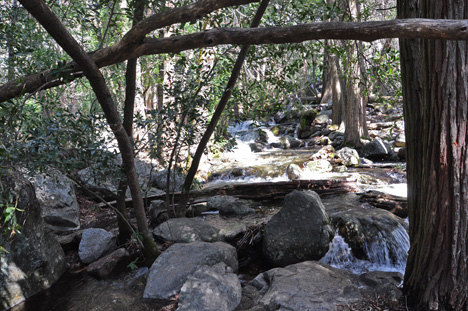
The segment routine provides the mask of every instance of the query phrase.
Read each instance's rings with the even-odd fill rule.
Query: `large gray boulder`
[[[13,201],[17,208],[23,210],[23,212],[16,211],[17,223],[22,225],[20,232],[13,235],[0,233],[0,244],[5,250],[0,252],[0,310],[5,310],[46,289],[56,282],[66,269],[65,255],[55,236],[46,226],[41,216],[40,205],[35,195],[35,191],[31,183],[26,180],[18,171],[3,169],[0,181],[3,189],[10,189],[9,193],[14,194]],[[0,210],[0,216],[4,211],[5,205],[1,205]],[[2,230],[7,228],[3,226]]]
[[[149,273],[144,291],[143,297],[150,299],[168,299],[172,296],[178,293],[188,278],[190,276],[203,265],[212,266],[222,262],[229,266],[235,274],[238,269],[238,265],[236,249],[231,245],[221,242],[210,243],[202,242],[194,242],[185,244],[174,244],[158,257],[151,267]]]
[[[179,218],[171,219],[161,224],[153,230],[153,235],[157,238],[178,243],[186,243],[198,241],[211,242],[220,241],[219,229],[216,228],[207,223],[202,218],[196,217],[198,218]]]
[[[357,301],[365,296],[372,297],[376,296],[385,297],[390,296],[390,299],[401,297],[401,291],[397,288],[402,276],[394,273],[384,273],[359,276],[344,270],[336,269],[323,263],[307,261],[281,268],[276,268],[260,274],[255,279],[244,286],[242,302],[237,311],[268,311],[279,310],[284,311],[289,310],[312,311],[338,311],[338,305],[347,305]]]
[[[156,187],[165,191],[166,191],[167,185],[167,175],[168,171],[167,170],[163,170],[158,172],[151,175],[151,181],[152,185]],[[169,186],[170,191],[181,191],[183,187],[184,181],[185,183],[185,178],[181,175],[174,171],[170,171]]]
[[[32,180],[35,190],[36,196],[40,203],[42,216],[45,222],[52,230],[63,231],[69,231],[78,229],[80,227],[79,214],[79,206],[76,197],[74,186],[71,180],[63,174],[57,170],[52,169],[46,174],[37,174]]]
[[[90,229],[86,229],[82,234],[82,238],[80,243],[78,252],[80,259],[83,263],[91,263],[108,254],[112,252],[117,249],[117,239],[115,235],[103,229],[97,228]]]
[[[121,169],[121,160],[120,156],[114,159],[106,162],[107,166],[94,165],[77,172],[77,179],[85,186],[84,191],[88,189],[98,194],[106,200],[110,201],[115,200],[119,183],[122,176]],[[143,191],[151,195],[156,195],[164,193],[156,188],[151,188],[152,178],[154,178],[153,165],[135,157],[135,167],[138,177],[139,183]],[[127,197],[130,197],[130,191],[127,189]]]
[[[239,199],[235,197],[221,195],[217,195],[212,197],[208,199],[207,204],[207,209],[214,210],[219,210],[220,214],[225,216],[245,215],[255,213],[255,210],[248,205],[247,201]]]
[[[377,137],[374,139],[359,150],[360,155],[371,160],[383,160],[387,158],[392,155],[393,151],[390,146],[390,145],[384,142],[381,138]]]
[[[312,191],[294,191],[286,196],[284,207],[266,223],[263,244],[263,253],[266,259],[274,266],[284,266],[308,260],[319,260],[328,252],[329,244],[333,237],[333,232],[327,214],[318,194]]]
[[[231,268],[222,263],[219,263],[211,267],[204,265],[188,278],[186,283],[182,287],[179,295],[178,304],[178,311],[232,311],[238,306],[241,300],[242,290],[240,282],[236,274],[234,274]]]

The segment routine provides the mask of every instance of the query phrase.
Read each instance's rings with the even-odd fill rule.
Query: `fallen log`
[[[355,181],[331,180],[289,180],[291,181],[248,183],[230,183],[224,184],[190,192],[190,203],[201,202],[212,196],[219,195],[228,195],[237,197],[241,199],[260,200],[271,200],[282,199],[287,194],[295,190],[312,190],[316,192],[320,195],[329,195],[340,194],[359,191]],[[165,200],[166,194],[150,196],[143,198],[147,206],[152,200]],[[177,202],[181,194],[179,191],[170,195],[174,202]],[[127,198],[126,202],[127,206],[132,206],[132,200]],[[108,203],[115,206],[115,201]],[[105,204],[100,204],[99,207],[105,207]]]
[[[375,207],[383,209],[389,211],[398,216],[402,218],[408,217],[407,204],[407,198],[403,197],[397,196],[392,195],[377,191],[369,191],[360,195],[360,201],[365,202]]]

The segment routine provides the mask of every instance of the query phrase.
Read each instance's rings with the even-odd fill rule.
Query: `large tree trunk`
[[[411,244],[405,277],[405,291],[411,305],[417,310],[467,310],[468,286],[467,254],[468,222],[467,204],[468,200],[468,159],[466,138],[467,134],[468,102],[467,88],[468,74],[467,68],[468,50],[467,41],[455,41],[425,40],[420,46],[417,40],[401,40],[401,50],[406,132],[408,146],[407,159],[408,187],[408,204]],[[418,17],[418,9],[422,17],[468,19],[468,3],[464,1],[432,1],[422,0],[420,9],[417,0],[399,1],[398,7],[400,17]]]

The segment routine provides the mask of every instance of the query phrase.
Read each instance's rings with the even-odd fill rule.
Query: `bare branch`
[[[147,38],[135,47],[132,42],[126,45],[121,41],[112,47],[103,49],[91,54],[98,67],[102,67],[121,62],[131,58],[154,54],[173,53],[191,49],[209,47],[226,44],[242,45],[247,44],[257,45],[264,44],[296,43],[311,40],[330,39],[372,41],[385,38],[413,38],[455,40],[468,40],[468,20],[402,19],[398,19],[390,21],[355,22],[345,22],[315,23],[283,27],[274,27],[250,29],[236,28],[221,28],[188,35],[163,38]],[[0,87],[0,102],[19,96],[24,93],[30,93],[45,83],[52,80],[50,70],[12,81]],[[51,87],[67,83],[63,81],[50,84]]]

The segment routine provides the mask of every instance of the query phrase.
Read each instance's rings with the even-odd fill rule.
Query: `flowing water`
[[[220,172],[215,179],[206,185],[208,187],[227,182],[242,183],[248,183],[270,181],[287,181],[286,167],[292,163],[300,166],[309,160],[311,156],[319,150],[321,146],[313,146],[296,149],[286,149],[272,148],[259,152],[252,152],[250,146],[258,137],[258,128],[267,133],[268,143],[275,143],[280,140],[274,136],[270,129],[271,124],[263,125],[249,121],[229,127],[229,131],[236,139],[237,145],[231,152],[225,153],[216,165],[216,170]],[[354,273],[361,273],[369,271],[392,271],[404,273],[409,245],[409,235],[403,226],[399,225],[391,232],[391,236],[383,236],[382,234],[363,246],[368,260],[357,259],[353,254],[349,246],[337,232],[330,245],[329,252],[320,260],[337,268],[348,270]],[[341,173],[326,172],[328,173],[308,172],[300,177],[304,179],[337,179],[357,181],[358,186],[364,191],[369,190],[376,190],[397,196],[407,197],[407,188],[405,174],[398,170],[383,168],[351,168],[347,172]],[[356,200],[348,203],[357,206],[365,206]],[[344,196],[333,199],[338,201],[349,200]],[[405,167],[405,163],[401,163],[397,166]]]

